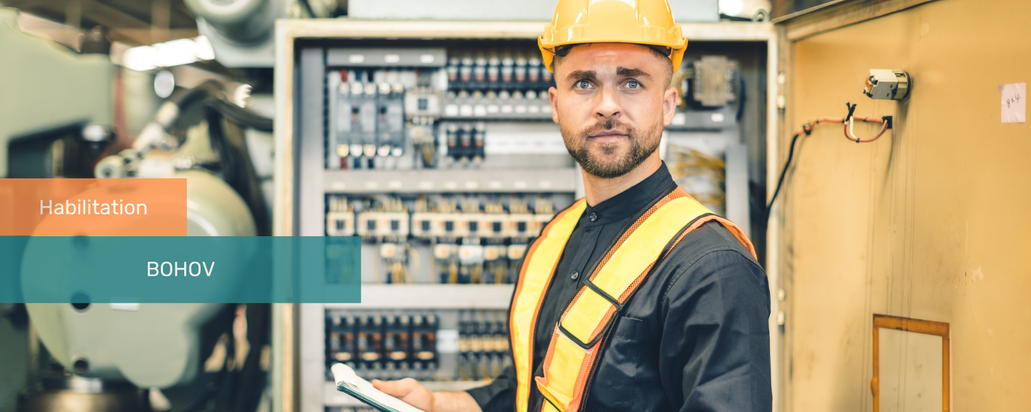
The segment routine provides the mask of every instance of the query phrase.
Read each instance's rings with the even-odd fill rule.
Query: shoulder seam
[[[752,259],[750,255],[746,255],[733,248],[727,247],[722,247],[707,251],[689,262],[688,264],[680,268],[673,276],[670,282],[663,291],[662,296],[663,301],[667,300],[669,292],[686,273],[695,267],[698,262],[704,258],[716,253],[725,252],[730,252],[741,257],[750,264],[763,271],[762,267]]]

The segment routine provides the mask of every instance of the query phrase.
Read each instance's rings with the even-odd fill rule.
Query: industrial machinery
[[[259,366],[260,349],[268,343],[269,305],[238,306],[218,303],[178,304],[91,302],[87,300],[70,304],[26,303],[24,307],[39,343],[35,359],[35,382],[20,396],[19,411],[74,410],[189,410],[217,402],[221,409],[254,410],[261,392],[241,391],[242,385],[264,385],[266,372]],[[187,180],[187,236],[251,236],[268,233],[268,222],[253,216],[266,216],[267,210],[247,150],[243,129],[248,127],[271,131],[272,121],[228,102],[219,84],[211,81],[193,89],[180,92],[163,106],[132,147],[98,162],[95,171],[98,178],[169,177]],[[50,131],[74,130],[84,142],[107,143],[110,118],[112,66],[106,56],[74,56],[54,49],[42,41],[19,34],[13,12],[0,11],[0,35],[5,45],[14,45],[17,57],[0,62],[5,91],[0,98],[5,115],[0,131],[1,152],[0,165],[10,166],[10,177],[50,177],[19,172],[26,169],[6,160],[29,138],[51,145]],[[22,261],[22,273],[30,273],[39,260],[20,257],[47,255],[38,242],[29,239],[24,251],[3,251]],[[25,152],[16,153],[21,164],[44,163],[39,158],[26,160]],[[67,90],[29,90],[34,87],[60,86],[67,81]],[[82,241],[83,259],[90,260],[89,242]],[[88,234],[89,228],[67,227],[66,232]],[[36,228],[45,228],[49,223],[45,216]],[[68,260],[69,272],[81,261]],[[250,347],[249,352],[235,350],[241,345]],[[240,324],[250,324],[246,332],[240,332]],[[66,79],[58,71],[71,73]]]
[[[333,21],[280,22],[278,37],[287,42],[276,46],[287,51],[277,63],[277,144],[276,235],[362,237],[362,302],[358,304],[309,304],[298,306],[297,330],[279,329],[280,347],[296,347],[297,352],[277,352],[279,366],[287,359],[299,360],[299,376],[285,375],[279,385],[297,385],[300,411],[347,410],[361,405],[335,389],[328,371],[334,362],[348,363],[364,378],[393,379],[412,376],[434,390],[459,390],[482,385],[508,363],[507,310],[524,251],[548,220],[583,194],[578,168],[566,151],[546,96],[553,74],[542,66],[535,42],[542,25],[524,23],[337,20]],[[761,156],[764,126],[758,122],[764,104],[760,85],[765,73],[765,44],[744,41],[752,36],[743,32],[738,43],[695,42],[674,78],[683,100],[659,147],[676,180],[709,206],[748,228],[751,216],[749,180],[761,180],[762,168],[753,161]]]
[[[90,164],[111,141],[113,110],[112,85],[114,66],[106,54],[76,54],[53,42],[24,33],[19,28],[17,10],[0,7],[0,44],[4,45],[4,58],[0,60],[0,126],[0,177],[51,177],[58,175],[72,177],[90,177]],[[61,141],[55,148],[54,141]]]

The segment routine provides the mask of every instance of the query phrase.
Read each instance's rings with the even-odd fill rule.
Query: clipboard
[[[387,412],[425,412],[397,398],[375,389],[371,383],[357,375],[352,368],[341,363],[337,363],[330,368],[333,375],[337,390],[343,392],[380,411]]]

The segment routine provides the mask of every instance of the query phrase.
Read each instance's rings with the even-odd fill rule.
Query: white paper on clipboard
[[[331,370],[338,390],[353,396],[363,402],[373,407],[386,412],[425,412],[397,398],[376,389],[371,383],[357,375],[351,367],[338,363],[332,366]]]

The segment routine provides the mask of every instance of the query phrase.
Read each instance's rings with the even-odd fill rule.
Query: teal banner
[[[356,237],[98,237],[37,237],[0,237],[0,303],[356,303],[360,302],[360,239]]]

